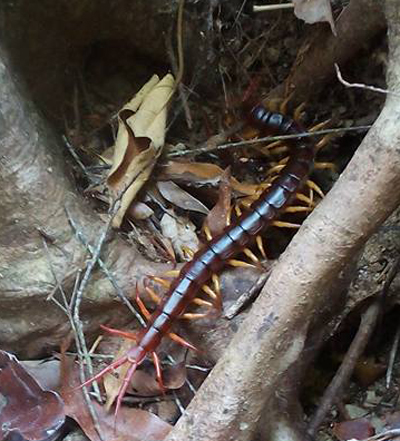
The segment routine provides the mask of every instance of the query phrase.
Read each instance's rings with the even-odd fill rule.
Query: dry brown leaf
[[[164,439],[172,427],[163,421],[155,415],[151,413],[137,408],[121,407],[116,420],[114,418],[114,414],[107,411],[105,407],[92,400],[92,405],[97,415],[100,428],[103,438],[109,441],[160,441]],[[63,387],[61,393],[65,403],[65,413],[76,421],[91,441],[100,441],[99,437],[95,428],[87,406],[83,396],[82,390],[78,389],[79,383],[78,367],[71,359],[63,358]]]
[[[216,165],[208,163],[194,162],[183,162],[171,161],[163,168],[162,177],[164,179],[169,179],[194,185],[198,187],[206,185],[216,185],[219,183],[224,171],[223,169]],[[241,183],[231,176],[230,182],[232,189],[242,195],[253,195],[259,188],[259,186],[245,183]]]
[[[59,433],[60,428],[64,423],[65,417],[64,404],[58,394],[53,391],[43,389],[38,383],[19,362],[15,356],[4,351],[0,351],[0,440],[9,440],[14,439],[32,441],[44,441],[53,440]]]
[[[156,75],[151,78],[136,95],[119,113],[119,124],[117,138],[114,150],[113,164],[108,177],[107,182],[113,201],[121,196],[121,205],[113,221],[113,227],[119,227],[126,211],[138,192],[149,177],[164,145],[167,110],[167,105],[174,88],[174,77],[168,73],[161,81]]]
[[[157,187],[161,194],[167,201],[176,206],[185,210],[199,212],[206,215],[209,213],[209,210],[204,204],[184,190],[172,181],[157,181]]]
[[[337,35],[332,13],[331,5],[329,0],[293,0],[294,6],[294,12],[296,16],[300,19],[304,20],[306,23],[311,24],[318,22],[322,22],[326,21],[330,24],[332,32],[335,36]]]
[[[215,236],[220,233],[221,233],[228,223],[229,216],[231,208],[231,179],[230,170],[231,169],[227,168],[221,177],[221,184],[220,182],[218,201],[209,213],[205,221],[205,225],[207,225],[211,232],[213,236]]]

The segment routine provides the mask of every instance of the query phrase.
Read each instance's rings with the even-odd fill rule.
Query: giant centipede
[[[116,415],[134,372],[147,356],[151,353],[156,369],[157,377],[162,385],[160,363],[156,351],[163,337],[168,336],[179,343],[194,349],[190,344],[171,332],[172,325],[182,316],[201,288],[218,272],[226,265],[227,261],[241,252],[255,241],[256,236],[272,224],[293,199],[313,168],[316,148],[309,138],[298,139],[291,147],[290,157],[280,174],[252,205],[221,233],[213,238],[194,254],[193,259],[185,264],[170,286],[168,291],[153,313],[149,316],[147,325],[135,339],[137,343],[131,347],[124,356],[116,360],[82,385],[87,385],[100,378],[105,374],[126,363],[130,364],[118,392],[115,414]],[[269,111],[260,103],[249,112],[248,117],[250,124],[268,133],[283,135],[296,135],[305,130],[293,119],[279,113]],[[114,333],[127,336],[124,332],[114,330]]]

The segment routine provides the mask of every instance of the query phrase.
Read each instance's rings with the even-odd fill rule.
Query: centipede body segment
[[[179,338],[176,334],[171,334],[171,328],[182,315],[206,282],[210,281],[215,273],[219,272],[230,259],[241,252],[256,240],[256,236],[272,224],[295,197],[299,189],[306,180],[312,169],[316,150],[307,137],[295,141],[292,147],[289,159],[277,178],[273,182],[250,207],[248,211],[240,215],[235,222],[225,228],[223,232],[212,239],[194,255],[192,260],[184,265],[177,276],[172,282],[164,298],[150,316],[147,325],[136,337],[136,342],[124,356],[111,364],[84,384],[89,384],[103,375],[127,362],[131,364],[119,389],[115,413],[117,413],[131,378],[137,368],[143,361],[148,354],[152,354],[160,382],[161,380],[160,368],[156,350],[163,337],[169,334]],[[257,105],[251,111],[248,116],[249,123],[264,131],[279,135],[296,134],[304,131],[295,121],[281,114],[268,111],[263,105]],[[184,340],[179,341],[175,338],[178,343],[185,344]]]

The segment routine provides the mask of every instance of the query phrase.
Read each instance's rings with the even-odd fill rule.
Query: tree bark
[[[358,252],[366,240],[400,203],[400,128],[398,122],[400,118],[400,101],[397,96],[389,95],[381,114],[332,190],[306,221],[276,266],[260,296],[225,352],[191,403],[166,440],[171,441],[186,440],[243,441],[251,439],[265,403],[273,401],[283,375],[290,369],[304,349],[310,324],[328,300],[326,294],[329,287],[335,285],[352,257]],[[400,6],[396,0],[386,0],[386,12],[389,29],[389,67],[387,81],[390,91],[400,93]]]

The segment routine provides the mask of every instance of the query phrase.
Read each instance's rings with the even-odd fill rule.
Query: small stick
[[[368,85],[361,83],[350,83],[343,79],[340,69],[337,63],[334,64],[338,80],[345,86],[349,88],[358,88],[375,92],[388,95],[389,94],[400,98],[400,94],[394,92],[389,90],[380,88],[373,86]]]
[[[147,324],[139,313],[134,307],[129,300],[125,295],[112,274],[109,270],[107,266],[100,257],[97,262],[99,266],[110,282],[114,288],[118,296],[122,302],[126,305],[129,310],[136,318],[139,321],[140,325],[144,327]],[[67,215],[68,220],[75,233],[76,236],[81,243],[85,246],[92,256],[94,255],[94,249],[89,243],[87,239],[80,229],[76,222],[72,217],[67,208],[65,208]]]
[[[290,9],[294,8],[294,4],[292,3],[283,3],[281,4],[261,5],[254,5],[253,8],[253,12],[255,13],[271,11],[276,10],[286,9]]]
[[[270,271],[266,272],[268,273],[263,273],[257,280],[251,288],[250,290],[242,294],[227,310],[224,315],[224,317],[230,320],[236,316],[244,307],[246,305],[258,294],[264,285],[270,275]]]
[[[180,156],[195,155],[202,153],[207,153],[216,150],[221,150],[252,145],[267,142],[272,142],[286,140],[290,140],[309,137],[348,132],[362,130],[362,131],[371,129],[371,125],[361,126],[343,128],[325,129],[320,131],[299,133],[295,135],[289,135],[271,136],[236,142],[209,146],[207,142],[198,148],[167,153],[167,158],[180,157]]]
[[[383,287],[380,296],[375,299],[362,316],[360,325],[356,335],[349,348],[342,363],[333,379],[326,390],[322,398],[319,406],[310,423],[308,430],[309,435],[313,437],[329,411],[334,401],[338,401],[344,389],[348,383],[351,375],[358,360],[365,348],[374,329],[380,313],[383,301],[385,300],[390,286],[399,269],[400,258],[397,258],[390,267]]]

